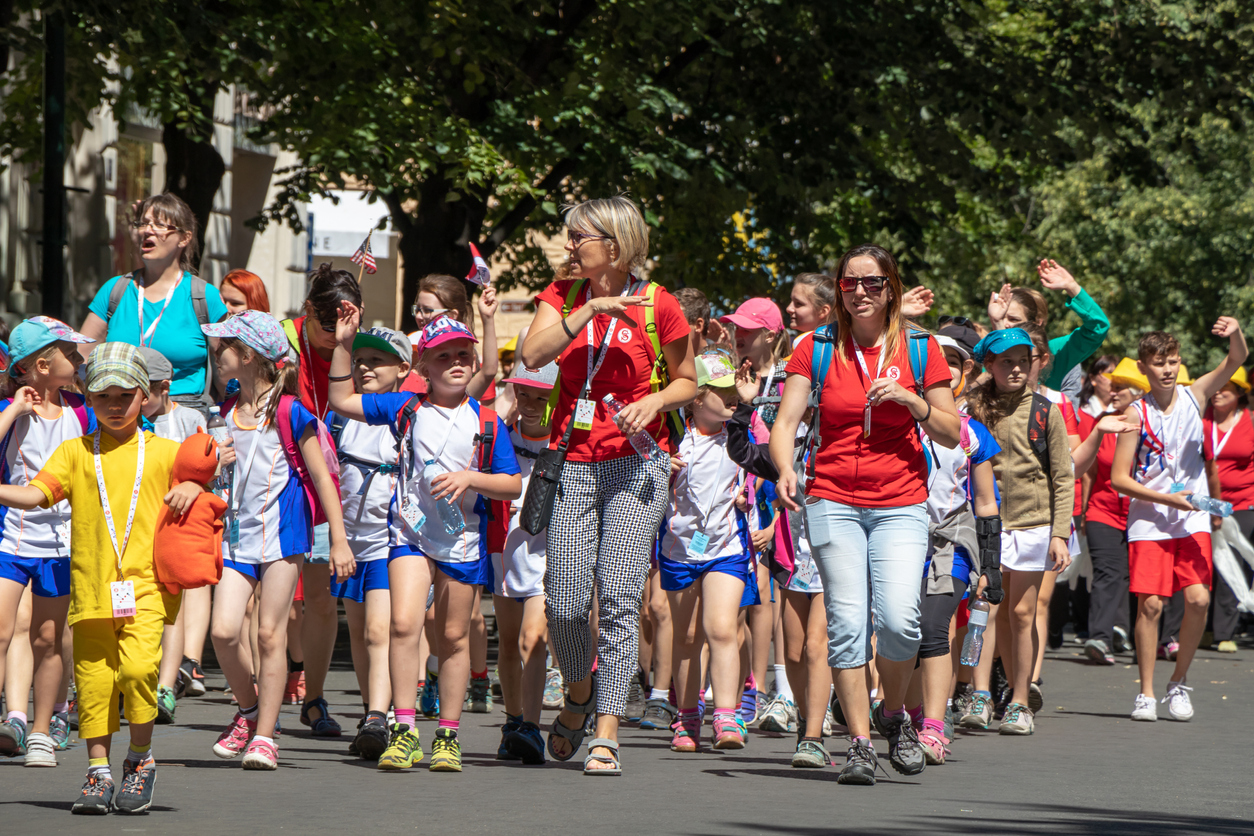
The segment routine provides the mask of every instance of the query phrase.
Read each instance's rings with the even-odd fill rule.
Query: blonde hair
[[[272,425],[276,419],[280,395],[298,395],[299,363],[289,357],[281,369],[272,361],[257,352],[241,340],[233,337],[222,337],[221,342],[227,347],[236,351],[243,365],[255,359],[257,366],[258,377],[272,385],[264,416],[265,425]]]
[[[591,199],[570,207],[566,210],[565,221],[567,228],[603,236],[618,245],[618,256],[612,264],[616,269],[628,272],[642,267],[648,255],[649,239],[649,229],[639,209],[633,201],[622,194],[609,198]]]

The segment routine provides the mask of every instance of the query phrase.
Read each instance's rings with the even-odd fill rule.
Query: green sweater
[[[1067,308],[1077,314],[1082,322],[1081,326],[1067,335],[1050,340],[1049,346],[1054,358],[1045,386],[1055,390],[1061,390],[1063,379],[1072,368],[1092,356],[1101,346],[1109,329],[1109,321],[1100,307],[1082,288],[1077,295],[1066,303]]]

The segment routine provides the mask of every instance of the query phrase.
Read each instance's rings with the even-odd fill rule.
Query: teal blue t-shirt
[[[151,338],[143,343],[164,355],[173,364],[171,395],[201,395],[205,389],[205,378],[208,355],[208,340],[201,330],[191,299],[191,274],[185,272]],[[110,295],[117,281],[130,281],[130,276],[117,276],[104,283],[89,305],[89,310],[107,322],[107,340],[140,346],[137,300],[139,295],[134,288],[124,293],[111,319],[107,317]],[[227,310],[217,289],[211,284],[206,285],[206,300],[209,322],[216,322],[226,316]],[[144,325],[145,331],[162,311],[164,298],[155,302],[145,299]]]

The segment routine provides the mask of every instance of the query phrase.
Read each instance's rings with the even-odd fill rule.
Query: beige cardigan
[[[1028,441],[1028,425],[1031,413],[1032,399],[1026,389],[1019,396],[1013,412],[989,429],[1002,450],[991,460],[1000,496],[1000,505],[1003,528],[1007,530],[1021,530],[1048,525],[1052,527],[1051,536],[1066,538],[1070,536],[1074,503],[1075,478],[1065,422],[1056,404],[1052,404],[1047,419],[1048,452],[1051,468],[1049,477],[1042,469]]]

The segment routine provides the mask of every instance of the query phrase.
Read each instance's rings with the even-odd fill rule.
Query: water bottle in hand
[[[1229,517],[1233,512],[1233,507],[1231,503],[1211,497],[1201,497],[1195,494],[1189,494],[1187,498],[1194,508],[1205,513],[1223,518]]]
[[[639,455],[646,461],[662,459],[663,454],[656,442],[647,431],[642,430],[628,437],[630,442]],[[612,395],[606,394],[602,399],[609,412],[611,419],[616,419],[619,414],[625,406]]]
[[[983,635],[988,623],[990,608],[989,604],[982,596],[971,603],[969,610],[969,619],[960,658],[960,663],[965,666],[972,667],[976,666],[980,660],[983,644]]]
[[[207,432],[221,448],[231,436],[217,404],[209,407],[209,416],[207,424]],[[223,470],[211,485],[211,490],[220,497],[225,498],[229,490],[233,468],[228,468]]]
[[[459,535],[465,528],[465,520],[460,508],[449,501],[448,497],[444,497],[436,501],[438,513],[447,533],[451,535]],[[423,487],[428,494],[432,493],[431,481],[437,476],[447,471],[433,460],[425,460],[422,478]]]

